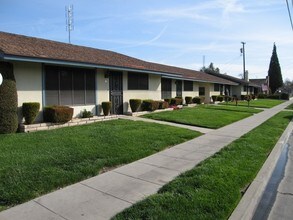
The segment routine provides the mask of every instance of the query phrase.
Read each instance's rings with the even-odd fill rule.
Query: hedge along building
[[[111,51],[103,50],[57,42],[48,40],[1,32],[0,33],[0,65],[8,62],[13,64],[13,71],[15,75],[18,95],[18,106],[21,107],[23,102],[39,102],[42,108],[49,105],[66,105],[74,107],[74,116],[77,116],[84,108],[98,115],[102,114],[101,105],[102,101],[112,101],[112,114],[122,114],[130,110],[129,105],[129,100],[134,98],[159,100],[179,96],[205,96],[206,101],[209,102],[211,95],[219,95],[218,85],[222,85],[233,86],[238,84],[226,79],[208,74],[192,70],[148,62]],[[42,120],[42,115],[40,114],[37,120]]]

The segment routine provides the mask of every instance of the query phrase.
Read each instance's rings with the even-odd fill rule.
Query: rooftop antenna
[[[68,31],[68,34],[69,42],[71,45],[71,31],[75,30],[74,29],[73,11],[73,5],[68,5],[70,6],[66,6],[65,9],[66,25],[66,31]]]

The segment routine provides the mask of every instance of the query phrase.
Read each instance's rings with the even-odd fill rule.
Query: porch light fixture
[[[3,78],[1,72],[0,75],[0,87],[2,83],[3,82]]]

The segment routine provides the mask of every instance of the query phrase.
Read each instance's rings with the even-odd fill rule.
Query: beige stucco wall
[[[101,103],[105,101],[110,101],[109,90],[109,78],[105,78],[105,70],[101,69],[97,69],[96,82],[96,97],[97,109],[97,113],[98,115],[102,114],[102,110]]]
[[[149,89],[147,90],[128,90],[128,72],[123,72],[123,111],[126,112],[132,111],[130,109],[129,103],[129,99],[144,99],[161,100],[161,76],[157,75],[149,74]]]
[[[213,84],[209,83],[199,83],[199,87],[205,87],[205,103],[210,103],[211,101],[211,91],[215,90],[213,88]]]
[[[22,119],[21,107],[24,102],[39,102],[40,104],[40,109],[42,109],[42,65],[37,63],[19,62],[13,62],[14,73],[16,81],[17,92],[18,96],[18,103],[19,121],[23,120]],[[42,120],[42,114],[40,113],[37,117],[36,121],[38,121]]]

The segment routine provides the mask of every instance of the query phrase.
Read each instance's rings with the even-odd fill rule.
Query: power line
[[[292,30],[293,32],[293,25],[290,11],[288,0],[286,0],[287,7],[290,20]],[[292,1],[292,6],[293,4],[293,0]]]

